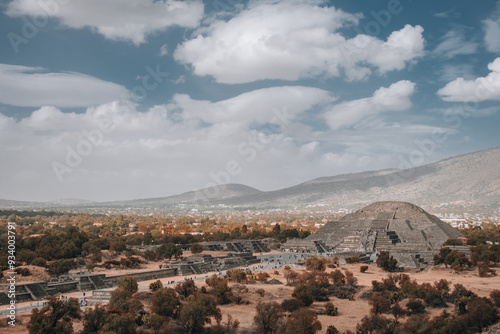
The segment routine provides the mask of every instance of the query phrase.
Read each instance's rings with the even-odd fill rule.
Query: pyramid
[[[310,252],[321,252],[321,248],[328,252],[339,253],[356,253],[362,255],[377,254],[381,251],[389,251],[399,262],[402,267],[419,268],[431,263],[434,254],[438,252],[446,240],[465,238],[458,230],[443,222],[438,218],[428,213],[421,208],[410,203],[389,201],[391,202],[377,202],[345,216],[338,221],[329,222],[314,234],[303,240],[291,240],[281,247],[287,251]],[[464,250],[468,247],[463,246]]]

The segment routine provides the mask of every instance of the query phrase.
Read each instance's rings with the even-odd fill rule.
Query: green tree
[[[70,298],[68,302],[60,300],[57,297],[51,296],[48,299],[48,305],[40,309],[33,309],[31,315],[30,320],[27,326],[30,334],[50,334],[73,333],[72,323],[72,319],[81,319],[79,304],[77,298]]]
[[[180,320],[186,334],[190,334],[201,333],[203,326],[207,323],[211,323],[211,318],[215,319],[219,324],[222,319],[221,312],[216,303],[211,297],[197,292],[188,298],[188,303],[181,308]]]
[[[188,279],[183,282],[180,283],[175,286],[175,290],[178,294],[184,298],[186,298],[198,290],[195,283],[193,279]]]
[[[166,243],[168,244],[163,244],[159,247],[157,251],[160,258],[166,258],[170,260],[173,256],[176,260],[177,259],[181,257],[183,253],[182,250],[173,243]]]
[[[85,310],[83,318],[83,333],[90,334],[98,333],[103,327],[105,323],[106,319],[106,308],[98,304],[93,308],[90,307]]]
[[[214,275],[210,278],[206,279],[206,283],[212,288],[214,296],[215,294],[216,300],[218,305],[222,305],[227,304],[231,302],[231,298],[233,294],[230,287],[229,289],[227,280],[221,277]]]
[[[151,310],[159,315],[168,317],[172,317],[176,318],[179,314],[180,309],[181,305],[180,301],[174,289],[168,288],[164,288],[155,292],[152,297],[152,305]]]
[[[161,328],[167,323],[168,323],[168,319],[166,317],[159,315],[155,313],[152,313],[147,317],[146,324],[147,327],[153,329],[154,334],[158,334]]]
[[[137,280],[133,277],[125,275],[120,277],[120,279],[117,284],[117,287],[123,290],[128,292],[132,295],[138,291],[138,287]]]
[[[105,334],[109,333],[118,334],[136,334],[136,325],[135,321],[134,316],[128,313],[110,313],[107,317],[102,329],[99,333]]]
[[[281,333],[284,327],[283,319],[285,315],[282,307],[276,302],[269,303],[259,303],[256,308],[256,314],[254,317],[253,321],[256,328],[256,334],[272,334]]]

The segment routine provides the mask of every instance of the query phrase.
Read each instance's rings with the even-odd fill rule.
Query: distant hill
[[[65,205],[61,207],[86,208],[131,208],[157,210],[184,207],[200,208],[211,207],[231,207],[237,209],[255,208],[260,209],[300,207],[317,204],[329,205],[334,207],[357,208],[376,201],[407,201],[426,208],[451,208],[469,209],[482,208],[493,210],[500,208],[500,147],[476,152],[405,170],[391,169],[317,178],[288,188],[265,192],[244,185],[228,184],[168,197],[101,203],[79,203]],[[34,203],[0,200],[0,207],[25,206],[23,205],[38,206],[49,203]],[[51,203],[51,208],[56,204]]]

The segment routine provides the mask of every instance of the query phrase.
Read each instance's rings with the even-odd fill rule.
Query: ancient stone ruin
[[[287,242],[282,246],[282,250],[296,252],[330,253],[357,255],[365,262],[373,260],[380,251],[387,251],[398,260],[400,267],[418,269],[433,263],[433,257],[447,239],[465,239],[463,235],[456,229],[445,223],[435,216],[429,214],[421,208],[410,203],[402,202],[376,202],[353,213],[346,215],[338,221],[329,222],[314,234],[302,240],[294,239]],[[454,246],[461,251],[469,253],[467,246]]]

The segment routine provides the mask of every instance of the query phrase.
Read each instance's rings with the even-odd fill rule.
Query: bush
[[[417,299],[410,299],[407,304],[407,309],[413,314],[421,314],[425,313],[425,305],[421,300]]]
[[[331,325],[327,327],[326,334],[340,334],[340,331],[333,325]]]
[[[286,325],[285,334],[295,334],[299,333],[308,334],[314,334],[322,328],[321,323],[317,319],[317,314],[313,311],[306,308],[302,308],[294,312],[293,312],[290,318],[288,318]]]
[[[493,302],[494,303],[496,307],[500,307],[500,290],[496,289],[490,292],[490,297]]]
[[[390,255],[388,251],[381,251],[379,256],[376,261],[377,266],[378,266],[386,271],[391,272],[393,272],[397,270],[397,260],[396,260],[391,256]]]
[[[199,243],[193,243],[192,245],[191,243],[190,249],[193,254],[198,254],[203,252],[203,246]]]
[[[161,281],[160,280],[156,280],[158,281],[153,282],[149,285],[149,289],[153,292],[155,292],[163,288],[163,285]]]
[[[22,276],[30,276],[31,274],[30,270],[27,268],[19,268],[15,271],[18,271],[16,272]]]
[[[36,257],[31,263],[31,265],[36,266],[42,267],[46,267],[47,265],[47,264],[46,260],[40,257]]]
[[[349,257],[351,258],[347,259],[347,262],[352,264],[356,264],[361,262],[359,256],[352,256],[354,257]]]
[[[364,265],[360,267],[360,272],[363,273],[364,273],[368,270],[369,266],[368,265]]]
[[[256,280],[262,282],[268,281],[266,280],[271,276],[266,272],[259,272],[256,276]]]
[[[338,309],[333,303],[329,302],[325,304],[325,306],[326,314],[330,316],[337,316],[338,314]]]
[[[283,321],[284,315],[285,317],[283,310],[280,305],[276,302],[269,303],[259,303],[256,308],[256,314],[254,317],[253,321],[256,328],[256,333],[259,334],[277,333],[281,333],[284,325]]]
[[[480,277],[487,277],[495,275],[496,272],[488,266],[488,264],[484,262],[480,262],[482,263],[478,263],[478,273]]]
[[[187,298],[198,290],[195,283],[193,279],[188,279],[184,282],[182,282],[176,285],[175,288],[176,292],[181,296],[185,298]]]
[[[120,279],[117,284],[117,287],[132,294],[136,293],[138,291],[138,287],[137,280],[133,277],[127,276],[125,275],[120,277]]]
[[[372,307],[370,311],[374,314],[380,314],[385,313],[389,311],[391,306],[391,301],[387,298],[384,296],[376,295],[372,295],[369,302]]]
[[[310,306],[313,302],[313,297],[311,289],[304,283],[302,282],[297,285],[292,294],[292,296],[300,300],[306,306]]]
[[[62,275],[67,273],[72,269],[77,268],[77,264],[74,260],[66,259],[61,259],[63,260],[59,260],[52,262],[49,266],[49,273],[56,276]]]
[[[176,318],[179,314],[181,304],[174,290],[169,288],[162,288],[154,293],[151,299],[152,303],[151,310],[155,313],[159,315],[168,317],[172,317]]]
[[[291,298],[289,299],[285,299],[281,304],[282,308],[286,311],[289,312],[293,312],[305,306],[303,302],[300,300],[295,298]]]

